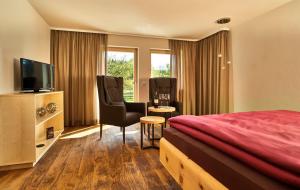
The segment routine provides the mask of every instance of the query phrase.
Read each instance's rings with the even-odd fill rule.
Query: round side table
[[[148,110],[149,112],[164,113],[165,122],[165,126],[166,128],[166,124],[167,120],[166,121],[167,115],[169,112],[171,118],[172,116],[172,112],[175,112],[176,110],[176,108],[175,107],[167,106],[159,106],[156,108],[153,106],[149,107],[148,106]]]
[[[177,110],[176,109],[175,107],[167,106],[159,106],[156,108],[153,106],[149,107],[148,106],[148,111],[152,112],[165,113],[171,113]]]
[[[157,140],[154,137],[154,125],[160,125],[161,127],[161,134],[163,137],[163,128],[165,123],[165,119],[164,117],[154,116],[145,116],[140,118],[141,132],[141,149],[144,149],[153,148],[157,149],[160,148],[154,145],[154,140]],[[145,126],[149,124],[152,129],[152,134],[151,145],[146,147],[143,146],[143,131],[145,130]],[[148,135],[150,131],[149,129],[151,129],[148,126]]]

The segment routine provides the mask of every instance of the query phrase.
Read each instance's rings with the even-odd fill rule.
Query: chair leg
[[[102,139],[102,132],[103,124],[100,124],[100,139]]]
[[[121,127],[123,128],[123,144],[125,144],[125,127]]]

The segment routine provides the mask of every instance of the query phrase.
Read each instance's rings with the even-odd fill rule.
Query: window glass
[[[171,69],[170,58],[170,54],[168,51],[164,50],[163,49],[160,53],[159,50],[155,50],[154,52],[151,52],[151,77],[171,77]]]
[[[133,102],[134,100],[134,67],[135,53],[133,52],[119,51],[115,51],[111,50],[113,51],[108,51],[107,55],[106,74],[110,76],[121,77],[123,77],[124,100],[128,102]]]

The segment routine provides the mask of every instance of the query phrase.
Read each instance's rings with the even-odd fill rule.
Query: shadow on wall
[[[15,58],[14,58],[13,62],[14,66],[14,91],[20,91],[21,89],[21,78],[20,78],[21,76],[20,69],[21,71],[20,66],[20,60]]]

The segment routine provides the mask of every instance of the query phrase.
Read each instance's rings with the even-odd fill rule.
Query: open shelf
[[[39,126],[43,124],[49,120],[62,113],[64,112],[61,110],[60,111],[56,111],[56,112],[51,114],[47,114],[47,115],[41,118],[37,119],[36,120],[36,126]]]
[[[36,147],[36,163],[48,150],[59,138],[63,131],[64,130],[58,130],[60,131],[55,131],[54,134],[54,138],[49,139],[37,142],[36,145],[40,144],[44,144],[44,146],[42,147]]]
[[[4,95],[0,95],[0,122],[1,128],[6,129],[0,134],[3,141],[0,141],[0,170],[8,170],[12,168],[22,168],[31,167],[40,160],[54,143],[58,140],[64,129],[64,114],[63,91],[58,92],[38,93],[19,93]],[[48,113],[42,117],[37,117],[36,109],[45,108],[51,103],[56,104],[56,110],[53,114]],[[47,128],[53,128],[54,138],[47,140]],[[44,144],[44,146],[39,148],[36,147],[37,144]]]

